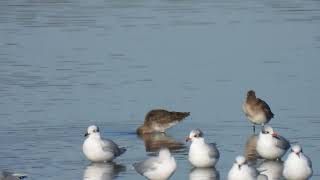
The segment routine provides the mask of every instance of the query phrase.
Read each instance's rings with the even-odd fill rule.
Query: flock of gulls
[[[251,90],[247,92],[246,100],[243,105],[243,110],[248,120],[252,122],[253,126],[253,130],[255,133],[255,125],[262,125],[261,131],[257,137],[255,149],[259,158],[276,162],[281,160],[281,159],[291,147],[291,153],[288,156],[284,163],[283,168],[281,173],[284,178],[288,180],[306,180],[310,178],[313,172],[312,168],[312,164],[309,158],[304,154],[300,145],[296,144],[291,146],[288,140],[276,133],[272,127],[267,124],[274,116],[268,104],[264,101],[256,97],[255,92]],[[126,152],[126,149],[119,146],[111,140],[102,139],[99,128],[94,125],[88,127],[85,140],[83,144],[83,152],[87,159],[93,162],[109,162]],[[220,153],[215,144],[205,142],[204,133],[199,129],[193,129],[185,140],[191,143],[188,155],[188,159],[192,166],[199,168],[210,168],[214,169],[220,157]],[[175,159],[171,154],[169,148],[161,148],[158,155],[133,164],[134,169],[140,174],[149,179],[159,180],[168,179],[172,176],[176,169],[177,165]],[[137,134],[163,133],[169,128],[181,121],[191,113],[187,112],[171,112],[164,110],[152,110],[147,114],[143,125],[137,129]],[[263,180],[274,179],[261,169],[257,169],[249,163],[248,158],[240,155],[235,158],[235,161],[228,174],[228,180]]]
[[[267,124],[274,116],[268,104],[264,101],[256,97],[255,92],[251,90],[247,92],[246,100],[243,104],[243,110],[247,118],[253,125],[254,138],[253,149],[256,157],[265,161],[264,166],[270,166],[282,162],[281,159],[291,147],[291,151],[284,162],[282,167],[278,173],[287,180],[306,180],[310,178],[313,173],[311,160],[303,153],[301,145],[295,144],[291,146],[288,140],[278,134],[271,126]],[[87,159],[94,163],[110,162],[127,151],[125,147],[119,147],[116,143],[111,140],[101,138],[100,130],[96,125],[92,125],[87,128],[83,145],[83,152]],[[188,155],[188,159],[191,165],[197,169],[206,168],[214,171],[215,167],[219,160],[220,154],[216,144],[205,142],[204,133],[199,129],[193,129],[185,140],[191,143]],[[135,163],[132,165],[136,172],[149,179],[156,180],[160,180],[169,179],[176,170],[177,164],[168,147],[159,147],[159,151],[158,156],[153,156],[143,161]],[[145,118],[144,124],[137,129],[136,134],[141,135],[164,134],[165,130],[175,125],[190,115],[190,112],[171,112],[159,109],[149,111]],[[236,158],[228,174],[228,180],[280,180],[280,177],[274,177],[264,169],[262,164],[259,169],[250,162],[250,157],[239,155]],[[27,175],[18,174],[2,171],[0,174],[0,180],[16,180],[25,178]],[[262,125],[260,133],[255,136],[255,125]],[[152,143],[152,138],[147,143]],[[200,180],[197,177],[193,179]]]

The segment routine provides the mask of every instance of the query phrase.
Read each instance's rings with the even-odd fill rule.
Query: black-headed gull
[[[127,150],[124,148],[119,148],[118,145],[111,140],[101,138],[100,132],[98,127],[94,125],[92,125],[87,128],[87,132],[85,135],[86,138],[83,144],[83,152],[87,158],[88,159],[93,162],[109,162],[111,161],[125,152]]]
[[[257,98],[254,91],[252,90],[248,90],[246,100],[243,105],[243,110],[246,116],[253,124],[253,130],[255,133],[255,126],[256,124],[260,125],[264,125],[270,121],[274,116],[268,104],[264,101],[259,98]]]
[[[141,134],[157,132],[165,132],[165,130],[173,126],[181,121],[185,118],[190,115],[190,112],[171,112],[166,110],[160,109],[157,109],[149,111],[145,117],[144,124],[137,129],[137,134]]]
[[[258,171],[255,168],[248,165],[246,160],[244,156],[237,156],[233,165],[228,174],[228,180],[268,180],[267,176],[263,175],[259,175]]]
[[[169,179],[173,174],[176,168],[176,162],[174,158],[171,154],[169,150],[170,149],[164,148],[159,151],[159,155],[156,157],[151,157],[141,162],[133,164],[134,169],[140,174],[144,176],[149,179],[158,180],[162,180]]]
[[[13,173],[6,171],[0,171],[0,180],[18,180],[23,179],[27,177],[27,175],[23,174]]]
[[[186,140],[187,141],[191,141],[188,158],[191,164],[195,167],[214,167],[218,161],[220,156],[218,149],[217,149],[215,144],[207,144],[204,139],[203,134],[203,132],[199,129],[194,129],[196,130],[192,130]]]
[[[303,154],[301,146],[297,145],[294,145],[291,150],[292,152],[288,155],[287,159],[284,163],[283,176],[288,180],[305,180],[309,179],[312,175],[313,173],[311,160],[306,156]]]
[[[258,137],[257,144],[257,152],[262,158],[272,160],[280,159],[286,152],[290,147],[290,143],[284,138],[276,133],[271,126],[267,125],[265,125],[262,129]]]

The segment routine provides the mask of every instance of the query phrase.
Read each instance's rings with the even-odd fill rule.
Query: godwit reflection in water
[[[256,164],[256,162],[259,157],[259,155],[257,153],[256,148],[258,136],[254,134],[252,134],[252,135],[248,137],[245,147],[245,156],[248,162],[250,162],[250,164]]]
[[[169,136],[168,136],[164,133],[152,133],[148,134],[144,134],[139,136],[144,142],[145,148],[147,152],[155,152],[159,150],[161,148],[165,147],[173,151],[177,151],[183,149],[185,149],[186,146],[181,142],[175,140]]]

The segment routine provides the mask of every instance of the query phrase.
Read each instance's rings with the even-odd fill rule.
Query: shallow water
[[[147,157],[144,141],[135,135],[134,131],[142,121],[146,112],[154,108],[163,108],[179,111],[190,111],[192,115],[182,123],[169,130],[167,134],[173,141],[184,143],[184,138],[192,128],[197,127],[204,131],[207,141],[217,143],[221,153],[221,157],[216,169],[220,175],[220,179],[226,179],[227,172],[231,167],[235,156],[244,153],[245,145],[252,132],[251,126],[244,117],[241,107],[247,89],[256,89],[257,95],[268,102],[276,116],[271,123],[279,133],[293,142],[299,142],[304,148],[304,152],[313,159],[314,179],[319,179],[320,159],[319,153],[320,135],[319,91],[320,43],[320,2],[313,0],[281,1],[249,0],[173,0],[125,1],[93,0],[88,1],[62,0],[0,0],[0,168],[28,173],[32,179],[82,179],[88,171],[99,171],[100,166],[96,169],[83,157],[82,148],[83,136],[88,125],[95,124],[99,125],[104,137],[111,138],[119,144],[128,148],[127,152],[115,161],[118,166],[108,165],[102,169],[108,172],[105,178],[132,179],[144,179],[132,169],[131,164]],[[179,167],[171,179],[187,179],[196,173],[209,173],[205,171],[193,171],[191,165],[186,161],[187,149],[183,148],[174,152]]]

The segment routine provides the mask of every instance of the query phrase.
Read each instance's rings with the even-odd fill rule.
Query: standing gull
[[[263,175],[259,175],[258,171],[254,168],[248,165],[246,160],[245,157],[241,156],[237,156],[235,162],[230,170],[228,174],[228,180],[268,180],[267,176]]]
[[[174,172],[176,168],[176,162],[174,158],[171,154],[169,150],[170,149],[164,148],[159,151],[159,156],[157,157],[151,157],[144,161],[137,163],[133,164],[134,169],[140,174],[148,178],[148,179],[159,180],[164,180],[170,178]]]
[[[124,148],[119,148],[118,145],[111,140],[101,138],[99,129],[97,126],[93,125],[88,127],[87,132],[85,135],[86,139],[83,144],[83,152],[87,158],[88,159],[93,162],[107,162],[111,161],[125,152],[127,150]]]
[[[265,125],[262,129],[258,137],[257,144],[257,152],[261,157],[266,159],[273,160],[280,159],[286,152],[290,147],[290,143],[284,138],[276,133],[271,126],[267,125]]]
[[[137,129],[137,134],[141,134],[157,132],[165,132],[165,130],[173,126],[181,121],[185,118],[191,114],[188,112],[171,112],[166,110],[160,109],[155,109],[157,110],[153,110],[149,111],[145,117],[144,124]]]
[[[243,110],[246,116],[253,124],[253,130],[255,133],[255,124],[264,125],[270,121],[274,116],[268,104],[264,101],[259,98],[257,98],[254,91],[252,90],[251,90],[247,92],[247,95],[246,100],[243,105]]]
[[[291,152],[292,151],[288,156],[287,159],[284,163],[283,176],[288,180],[305,180],[309,179],[312,175],[313,173],[311,160],[308,157],[303,154],[301,146],[297,145],[293,145]]]
[[[18,180],[23,179],[27,177],[25,174],[12,173],[7,171],[0,171],[0,180]]]
[[[214,167],[218,161],[220,156],[218,149],[217,149],[215,144],[207,144],[204,139],[202,131],[199,129],[195,129],[190,132],[189,137],[187,137],[186,141],[190,141],[192,142],[190,146],[189,155],[188,160],[189,158],[190,163],[195,167],[202,167],[200,168],[209,167]]]

